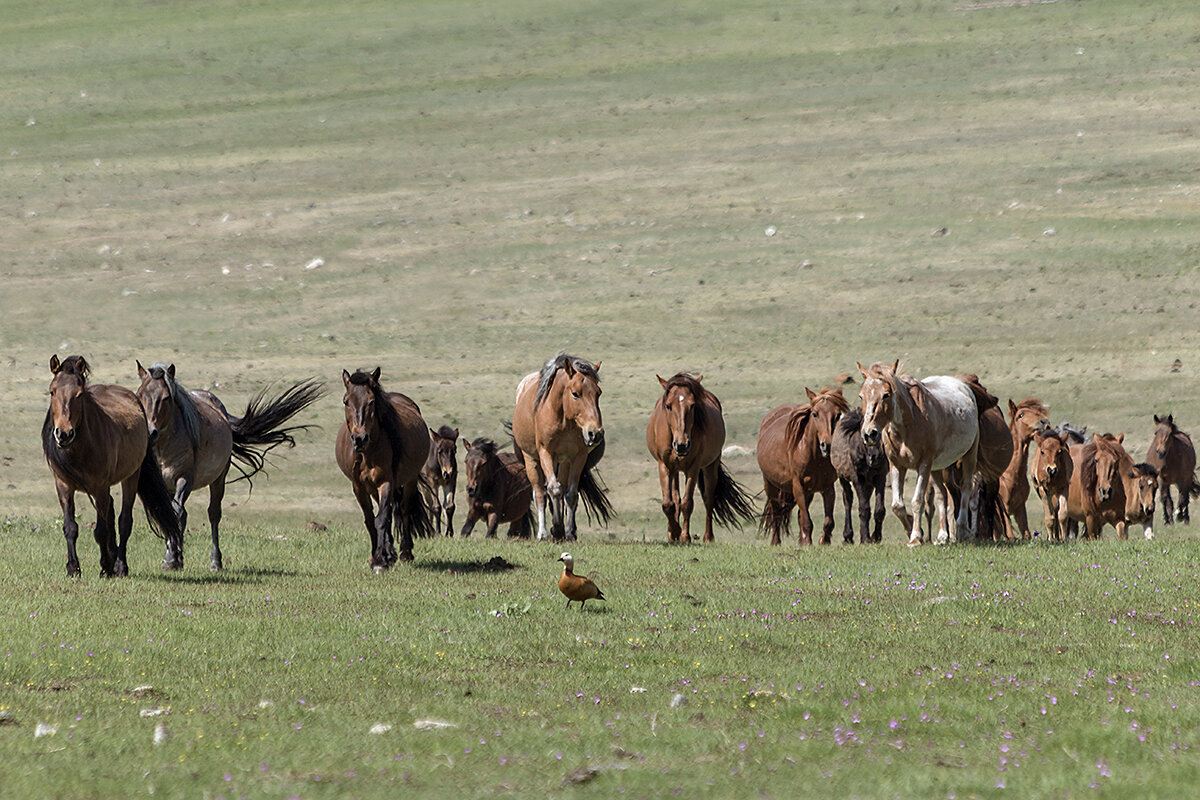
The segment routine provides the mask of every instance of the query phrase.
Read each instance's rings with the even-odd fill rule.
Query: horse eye
[[[573,391],[571,393],[573,397],[573,398],[577,399],[581,398],[581,394],[579,392]]]

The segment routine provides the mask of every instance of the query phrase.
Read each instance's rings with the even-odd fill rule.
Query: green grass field
[[[762,414],[869,362],[899,358],[912,374],[975,372],[1000,399],[1039,396],[1054,419],[1121,433],[1138,459],[1151,441],[1152,414],[1171,412],[1186,431],[1200,427],[1200,275],[1195,48],[1200,12],[1183,3],[1074,0],[1045,4],[940,2],[675,3],[425,2],[9,2],[0,14],[0,281],[0,512],[4,517],[0,778],[4,796],[374,797],[406,790],[478,795],[981,797],[1183,796],[1196,781],[1200,668],[1192,643],[1198,549],[1195,526],[1157,527],[1158,540],[1069,545],[907,550],[895,519],[885,522],[884,547],[770,551],[752,532],[719,532],[717,547],[666,549],[656,476],[642,436],[662,373],[697,371],[724,402],[730,443],[752,448]],[[501,438],[517,381],[561,348],[602,362],[607,453],[601,467],[619,516],[607,530],[586,526],[575,554],[612,601],[566,613],[554,587],[556,549],[499,541],[418,542],[417,564],[375,578],[349,487],[332,460],[342,369],[382,367],[384,386],[416,398],[430,423]],[[135,362],[173,361],[184,384],[212,389],[235,411],[262,386],[318,376],[332,391],[302,422],[319,425],[248,494],[240,484],[227,495],[224,574],[207,572],[203,491],[193,498],[186,571],[160,574],[160,546],[138,522],[127,581],[99,582],[88,508],[79,545],[85,579],[68,582],[54,487],[38,443],[51,355],[85,354],[100,382],[135,384]],[[738,480],[759,488],[753,455],[729,460]],[[519,568],[498,574],[477,568],[499,554]],[[458,727],[417,731],[426,718]]]

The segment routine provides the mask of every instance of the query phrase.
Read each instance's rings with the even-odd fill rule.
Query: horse
[[[830,458],[842,489],[845,510],[844,541],[851,544],[854,537],[851,519],[854,495],[859,499],[858,515],[860,523],[860,543],[881,542],[881,526],[886,513],[884,506],[884,490],[889,467],[886,457],[881,448],[868,446],[861,438],[862,408],[855,408],[843,415],[835,428],[830,449]],[[868,530],[873,515],[874,531]],[[874,497],[874,510],[868,507]]]
[[[187,519],[186,502],[192,492],[207,486],[209,490],[208,518],[211,530],[210,568],[215,571],[223,568],[223,559],[219,544],[219,526],[228,473],[232,464],[241,474],[237,479],[252,483],[252,476],[264,471],[267,453],[283,444],[295,447],[293,434],[309,426],[284,427],[284,423],[319,399],[323,393],[321,385],[314,381],[296,383],[274,399],[267,400],[265,388],[250,400],[242,417],[233,417],[213,393],[203,390],[189,390],[177,381],[175,364],[154,363],[147,371],[138,360],[137,373],[141,383],[135,393],[146,415],[151,443],[165,482],[174,488],[174,504],[181,531],[186,531]],[[169,540],[164,564],[171,569],[183,568],[182,539],[177,550]]]
[[[128,576],[127,543],[132,531],[132,509],[135,497],[141,499],[152,529],[181,546],[182,530],[172,504],[172,498],[156,462],[143,409],[134,393],[121,385],[89,384],[90,366],[82,356],[69,356],[61,362],[55,353],[49,361],[53,377],[49,388],[50,404],[42,428],[42,450],[55,478],[56,490],[63,514],[63,532],[67,546],[66,575],[77,578],[81,572],[76,547],[78,528],[75,511],[75,492],[87,493],[97,512],[94,537],[100,549],[101,577]],[[114,505],[109,487],[121,484],[121,509],[114,521]]]
[[[1069,516],[1074,522],[1085,522],[1085,537],[1097,539],[1104,524],[1110,524],[1116,529],[1119,539],[1127,539],[1127,526],[1131,522],[1144,524],[1145,539],[1153,539],[1152,522],[1157,481],[1156,471],[1148,464],[1135,464],[1123,446],[1124,435],[1093,434],[1091,442],[1071,445],[1070,450],[1073,463],[1073,472],[1068,495]]]
[[[947,503],[945,484],[938,472],[961,461],[962,482],[956,530],[967,530],[969,522],[969,496],[977,467],[980,427],[975,392],[961,380],[947,376],[932,376],[921,381],[897,374],[897,359],[891,366],[878,361],[868,369],[857,364],[864,381],[859,393],[864,409],[862,435],[865,442],[872,445],[881,443],[891,465],[892,509],[910,534],[909,547],[921,545],[920,524],[931,474],[935,485],[935,499],[939,513],[939,532],[936,540],[940,545],[949,539],[946,511]],[[914,514],[909,514],[903,500],[904,478],[909,468],[918,471],[913,498]]]
[[[437,430],[430,428],[430,451],[421,472],[422,478],[431,489],[431,504],[435,513],[436,529],[438,533],[442,533],[442,519],[445,518],[445,532],[447,536],[453,536],[452,521],[455,509],[455,498],[458,470],[456,445],[460,430],[443,425]]]
[[[839,418],[849,407],[840,387],[823,389],[819,394],[805,388],[808,404],[779,406],[767,413],[762,421],[757,442],[757,460],[763,476],[766,500],[759,527],[771,534],[771,545],[777,546],[781,543],[780,534],[787,531],[790,508],[795,504],[800,528],[798,542],[801,546],[811,544],[813,527],[808,507],[815,493],[822,495],[824,514],[821,544],[829,544],[833,527],[834,484],[837,476],[829,457],[834,430]]]
[[[594,469],[604,454],[605,438],[600,409],[599,364],[560,351],[539,370],[524,377],[517,388],[511,428],[516,452],[522,457],[533,491],[538,521],[538,541],[551,537],[575,541],[577,532],[575,511],[582,496],[586,514],[606,524],[614,512]],[[549,502],[553,523],[549,534],[546,527],[546,507]]]
[[[691,542],[690,519],[694,504],[694,492],[698,483],[705,508],[705,527],[702,542],[713,542],[713,520],[726,527],[739,525],[739,518],[754,516],[749,496],[724,467],[721,458],[725,437],[725,428],[720,400],[701,384],[702,377],[679,372],[667,380],[656,376],[664,391],[652,410],[646,431],[646,445],[658,464],[663,512],[667,519],[669,542]],[[684,490],[679,489],[679,472],[684,475]]]
[[[1052,430],[1036,430],[1033,435],[1035,446],[1031,466],[1033,484],[1042,500],[1045,514],[1045,525],[1049,538],[1054,541],[1064,540],[1068,527],[1068,497],[1073,471],[1073,463],[1069,450],[1069,442],[1066,435]]]
[[[1016,521],[1017,535],[1026,540],[1031,538],[1026,507],[1030,491],[1028,475],[1029,446],[1036,432],[1047,425],[1049,412],[1045,405],[1035,398],[1025,398],[1018,403],[1008,400],[1009,418],[1008,429],[1010,433],[1012,450],[1010,461],[1000,478],[999,493],[1006,515],[1008,538],[1013,538],[1010,519]]]
[[[476,522],[481,518],[487,521],[487,538],[495,538],[499,523],[509,523],[508,538],[528,538],[534,517],[531,508],[533,492],[527,476],[523,459],[515,453],[499,452],[495,441],[482,436],[469,443],[463,438],[463,446],[466,451],[464,461],[467,477],[467,516],[461,531],[463,537],[469,537]]]
[[[1192,496],[1200,497],[1200,483],[1196,476],[1196,454],[1189,435],[1178,428],[1173,421],[1173,415],[1169,414],[1163,417],[1154,414],[1155,430],[1154,438],[1146,457],[1146,463],[1157,467],[1164,524],[1171,525],[1175,519],[1186,523],[1190,521],[1189,502]],[[1176,510],[1171,494],[1171,486],[1178,486],[1179,502]]]
[[[354,494],[362,511],[372,548],[369,565],[377,575],[398,561],[413,561],[413,536],[431,536],[433,524],[420,489],[420,471],[427,459],[430,443],[428,429],[416,403],[401,393],[384,391],[379,382],[381,370],[378,366],[370,373],[358,369],[352,374],[343,369],[345,422],[338,430],[335,450],[338,466],[351,482]],[[393,527],[400,533],[400,550],[398,555],[394,547]]]

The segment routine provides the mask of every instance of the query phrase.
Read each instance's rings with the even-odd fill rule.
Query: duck
[[[603,594],[591,579],[587,577],[575,575],[573,571],[574,557],[568,552],[563,552],[557,560],[565,564],[558,582],[558,586],[563,595],[567,596],[567,609],[572,601],[579,601],[581,604],[580,611],[588,599],[605,600]]]

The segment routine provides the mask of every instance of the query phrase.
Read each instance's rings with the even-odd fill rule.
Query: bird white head
[[[564,563],[565,567],[569,569],[573,569],[573,556],[568,552],[563,552],[558,560],[559,561]]]

